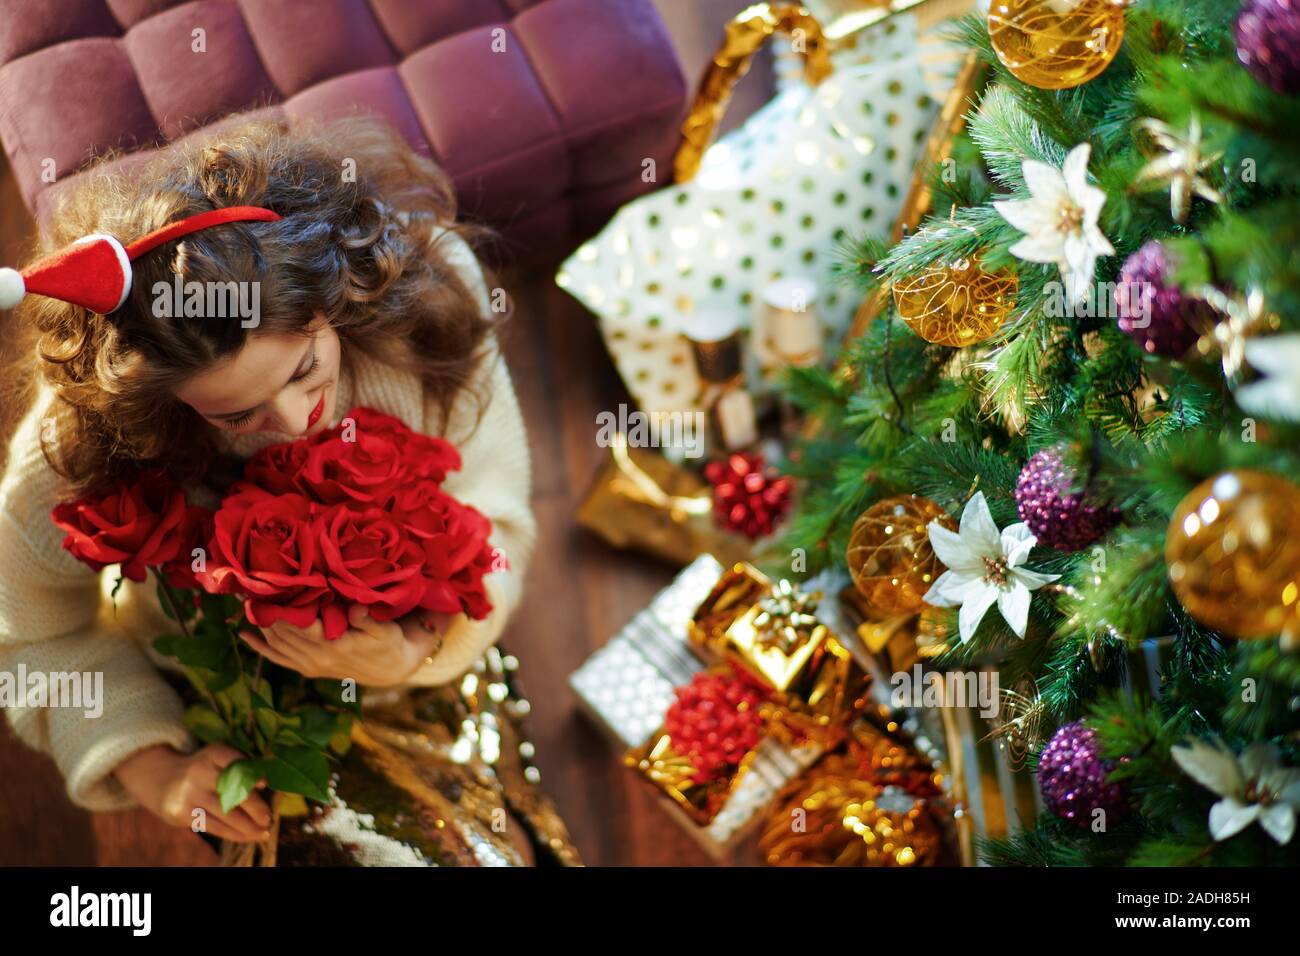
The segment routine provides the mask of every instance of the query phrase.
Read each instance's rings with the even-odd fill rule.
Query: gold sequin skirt
[[[332,775],[329,804],[311,807],[304,816],[280,818],[275,864],[282,866],[475,866],[582,865],[557,809],[540,789],[538,769],[531,762],[533,747],[524,734],[523,719],[530,709],[513,684],[516,661],[493,647],[460,681],[441,687],[393,691],[366,691],[362,720],[355,725],[352,746]]]

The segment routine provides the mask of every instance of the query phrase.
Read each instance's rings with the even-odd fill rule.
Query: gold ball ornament
[[[1300,585],[1300,487],[1276,475],[1246,470],[1224,472],[1203,482],[1184,498],[1173,515],[1167,534],[1165,556],[1172,587],[1184,608],[1200,623],[1226,635],[1247,639],[1268,638],[1296,630]]]
[[[913,331],[928,342],[951,347],[965,347],[984,341],[1000,329],[1014,306],[1019,277],[1009,269],[993,273],[982,270],[977,257],[959,259],[950,265],[933,267],[913,276],[907,276],[893,283],[893,297],[899,315]]]
[[[881,786],[855,777],[856,769],[830,766],[817,770],[787,786],[773,806],[758,845],[765,861],[771,866],[900,867],[930,866],[936,861],[942,847],[942,834],[924,798],[915,798],[900,787]]]
[[[942,508],[928,498],[912,495],[885,499],[873,505],[860,515],[852,528],[846,554],[847,566],[856,587],[865,600],[868,610],[882,618],[916,612],[923,607],[923,597],[940,574],[945,570],[929,544],[928,524],[935,521],[955,531],[956,525]]]
[[[1010,72],[1025,83],[1041,89],[1065,89],[1079,86],[1097,77],[1111,64],[1123,43],[1125,0],[993,0],[988,14],[988,29],[994,51]]]

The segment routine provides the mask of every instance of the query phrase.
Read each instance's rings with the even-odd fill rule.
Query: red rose
[[[375,620],[394,620],[413,611],[425,596],[426,584],[422,576],[424,557],[420,548],[392,515],[378,508],[359,510],[337,505],[320,516],[318,526],[320,547],[330,587],[342,598],[351,603],[365,606]]]
[[[244,466],[243,482],[273,494],[301,493],[297,478],[305,464],[309,446],[308,442],[300,440],[265,447],[257,451]]]
[[[303,466],[297,477],[298,487],[318,501],[325,504],[346,504],[358,508],[385,507],[398,487],[409,479],[402,447],[388,437],[358,430],[349,441],[341,434],[308,447]]]
[[[484,617],[492,608],[481,583],[483,575],[494,569],[495,550],[487,543],[491,532],[491,522],[475,509],[458,501],[441,490],[434,482],[427,480],[398,491],[392,506],[392,514],[404,525],[423,551],[428,591],[422,606],[427,610],[451,613],[462,611],[477,619]]]
[[[447,480],[447,471],[460,471],[460,453],[452,443],[443,438],[435,438],[407,427],[402,420],[370,408],[353,408],[343,419],[343,423],[352,420],[356,434],[376,435],[387,439],[402,449],[402,459],[408,475],[413,478],[427,478],[440,484]],[[345,425],[340,423],[337,430],[342,431]]]
[[[101,497],[88,497],[56,506],[51,514],[54,524],[67,532],[62,547],[79,560],[98,571],[109,565],[120,564],[124,576],[135,582],[144,582],[148,566],[158,566],[174,560],[186,542],[185,536],[190,516],[184,493],[162,471],[151,471]]]
[[[333,599],[322,567],[316,533],[317,508],[301,495],[273,495],[253,488],[225,498],[213,518],[213,531],[209,546],[208,567],[196,577],[207,592],[237,594],[244,598],[246,615],[252,624],[262,628],[281,620],[305,629],[328,609]],[[347,625],[341,614],[332,615],[326,626],[336,625],[335,638]]]
[[[206,590],[243,595],[248,620],[261,627],[282,619],[304,628],[320,617],[327,640],[336,638],[348,629],[348,606],[363,606],[378,620],[394,620],[419,609],[484,617],[492,610],[482,578],[500,564],[488,541],[492,525],[482,514],[440,491],[439,483],[462,463],[451,443],[415,432],[395,417],[358,407],[333,429],[299,441],[266,447],[254,455],[212,522],[210,568],[198,578]]]
[[[207,509],[192,506],[187,509],[186,519],[179,534],[180,544],[175,558],[165,563],[161,570],[170,587],[198,591],[202,586],[197,579],[194,567],[195,549],[206,550],[212,535],[213,525],[213,513]]]
[[[486,618],[493,608],[482,579],[486,574],[498,569],[498,562],[504,567],[508,567],[495,548],[485,545],[478,553],[470,564],[456,573],[448,582],[463,612],[472,619],[479,620]]]

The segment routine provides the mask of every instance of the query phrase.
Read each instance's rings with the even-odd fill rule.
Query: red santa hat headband
[[[250,206],[237,206],[218,209],[194,215],[159,228],[125,245],[112,236],[97,234],[85,236],[63,249],[37,261],[20,272],[10,268],[0,268],[0,309],[12,309],[29,293],[62,300],[104,315],[113,312],[124,303],[130,291],[132,278],[131,262],[163,244],[215,225],[244,221],[278,221],[283,217],[268,209]]]

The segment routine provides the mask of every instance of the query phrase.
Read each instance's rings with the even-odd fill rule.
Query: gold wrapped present
[[[624,758],[627,765],[639,771],[656,786],[697,825],[707,825],[719,811],[752,758],[747,757],[741,766],[731,775],[702,782],[695,780],[696,770],[690,760],[674,750],[669,735],[661,730],[646,746],[629,752]]]
[[[718,527],[713,520],[712,488],[703,478],[652,451],[629,446],[625,434],[614,434],[609,456],[577,511],[577,521],[615,547],[643,552],[683,567],[703,554],[711,554],[726,562],[741,560],[751,553],[751,543],[741,536]]]
[[[663,794],[662,806],[705,851],[718,861],[730,861],[761,821],[764,811],[779,790],[814,763],[825,751],[816,741],[787,743],[770,734],[764,737],[724,784],[701,788],[690,775],[683,775],[682,755],[671,751],[671,741],[664,741],[666,716],[676,697],[674,691],[707,669],[687,635],[691,616],[725,571],[723,565],[710,556],[702,556],[682,570],[673,582],[573,674],[569,680],[581,705],[624,751],[626,763]]]
[[[679,744],[666,724],[656,732],[646,744],[629,751],[624,760],[658,788],[697,825],[706,826],[715,818],[753,763],[761,740],[755,737],[751,745],[743,744],[736,747],[730,760],[708,764],[693,759],[690,740]],[[713,667],[706,679],[715,678],[718,686],[724,686],[737,679],[729,667]],[[752,704],[742,705],[742,709],[752,709],[755,728],[766,716],[760,711],[758,695],[753,695]]]
[[[774,583],[750,564],[739,562],[726,571],[692,617],[688,632],[692,641],[707,658],[727,661],[773,692],[772,731],[789,739],[813,738],[827,745],[838,739],[849,720],[864,704],[870,678],[848,650],[816,616],[816,595],[800,594],[786,581]]]

